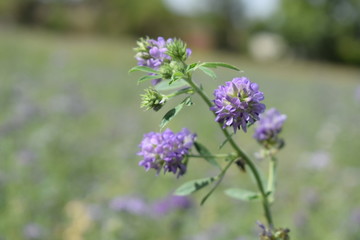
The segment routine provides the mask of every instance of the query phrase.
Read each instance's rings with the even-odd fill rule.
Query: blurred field
[[[202,208],[198,205],[206,189],[191,197],[195,204],[190,211],[173,212],[162,217],[157,217],[115,212],[108,207],[112,198],[119,196],[136,196],[151,204],[165,197],[187,180],[209,176],[217,170],[198,159],[192,161],[187,175],[179,179],[169,175],[160,175],[156,177],[154,172],[146,172],[138,166],[137,146],[145,132],[158,131],[158,125],[167,108],[156,113],[139,109],[139,95],[144,87],[136,84],[137,74],[128,74],[129,68],[136,64],[132,50],[136,41],[129,39],[105,39],[85,36],[59,35],[33,31],[0,30],[0,172],[0,240],[37,239],[155,239],[159,240],[178,239],[256,239],[256,220],[262,220],[262,210],[259,204],[238,202],[225,196],[222,191],[228,187],[244,186],[253,187],[251,180],[234,166],[218,190]],[[193,55],[190,61],[223,61],[240,67],[251,80],[257,82],[265,94],[267,106],[277,108],[288,116],[283,135],[288,143],[279,156],[280,161],[277,200],[273,208],[276,225],[290,227],[294,239],[323,239],[332,240],[347,239],[351,240],[360,239],[360,127],[360,101],[355,91],[360,85],[360,69],[309,62],[298,62],[293,60],[271,63],[256,63],[236,55],[202,52],[193,49]],[[168,126],[176,132],[185,126],[199,135],[199,141],[216,151],[223,139],[206,107],[199,99],[194,98],[195,105],[180,113],[178,118]],[[235,77],[237,73],[218,70],[218,80],[213,80],[200,73],[196,75],[210,95],[216,86]],[[258,149],[251,139],[251,131],[246,135],[239,132],[237,140],[251,156]],[[266,169],[266,162],[258,162],[260,167]]]

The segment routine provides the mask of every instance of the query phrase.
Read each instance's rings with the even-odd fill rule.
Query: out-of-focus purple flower
[[[356,87],[355,92],[355,99],[356,103],[360,103],[360,85]]]
[[[27,225],[26,225],[23,230],[24,237],[27,239],[37,239],[41,238],[43,234],[43,230],[41,226],[35,223],[31,223]]]
[[[186,173],[186,166],[183,161],[184,158],[189,152],[194,143],[197,134],[192,134],[188,129],[184,128],[179,132],[177,133],[172,132],[170,129],[167,129],[162,133],[151,132],[144,135],[144,138],[139,146],[141,150],[137,155],[143,156],[143,160],[139,161],[139,165],[144,167],[148,171],[151,167],[157,170],[158,174],[163,167],[165,173],[167,172],[171,172],[180,176]]]
[[[257,141],[266,145],[267,146],[271,145],[269,146],[279,145],[281,141],[278,137],[278,136],[282,129],[282,127],[287,117],[286,115],[282,114],[275,109],[276,108],[272,108],[268,110],[265,113],[260,115],[260,119],[255,129],[254,137]]]
[[[354,226],[360,226],[360,207],[353,209],[350,216],[350,220],[353,225],[354,223]]]
[[[230,126],[232,126],[236,134],[237,129],[242,128],[245,133],[249,124],[252,124],[259,119],[259,114],[265,111],[265,105],[259,102],[264,99],[263,93],[259,91],[259,87],[258,84],[252,82],[244,76],[240,78],[235,78],[225,83],[225,85],[219,86],[214,92],[215,100],[213,100],[214,106],[210,108],[216,115],[215,121],[223,124],[223,128]]]
[[[155,203],[153,206],[154,213],[157,215],[164,215],[172,211],[188,209],[193,205],[191,200],[188,197],[184,196],[178,196],[173,195],[166,197],[166,198]]]
[[[112,199],[109,204],[110,209],[111,209],[118,212],[127,212],[131,214],[138,215],[142,215],[147,213],[148,209],[148,207],[144,200],[140,198],[136,197],[131,197],[127,196],[123,197],[119,196]]]

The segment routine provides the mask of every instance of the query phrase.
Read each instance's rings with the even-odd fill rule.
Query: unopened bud
[[[164,95],[163,95],[154,89],[152,88],[147,88],[149,89],[145,89],[146,94],[141,95],[142,98],[141,107],[145,107],[146,109],[147,110],[152,109],[155,111],[157,111],[162,108],[162,106],[166,103],[167,97]]]

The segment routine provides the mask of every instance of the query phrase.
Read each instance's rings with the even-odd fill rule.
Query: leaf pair
[[[175,195],[182,196],[188,195],[198,191],[214,182],[215,181],[219,179],[217,183],[206,196],[202,199],[201,204],[201,205],[204,204],[207,199],[213,192],[216,188],[217,186],[220,182],[219,176],[214,177],[204,178],[203,178],[190,181],[187,182],[182,185],[175,191]],[[252,201],[260,199],[260,194],[258,193],[243,189],[237,188],[231,188],[226,190],[225,189],[225,194],[233,198],[244,201]]]
[[[221,62],[205,62],[203,63],[198,63],[197,65],[191,66],[190,70],[193,71],[197,69],[197,68],[199,69],[209,76],[214,79],[216,78],[216,75],[213,70],[210,69],[220,67],[231,69],[236,71],[240,71],[241,70],[232,65]]]
[[[138,79],[138,84],[139,84],[146,81],[151,80],[157,79],[161,79],[161,77],[160,73],[152,68],[144,66],[135,66],[129,70],[129,74],[130,73],[138,71],[144,72],[149,74]]]

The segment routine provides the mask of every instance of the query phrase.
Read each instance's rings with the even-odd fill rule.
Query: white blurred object
[[[251,57],[258,61],[266,61],[275,60],[280,58],[284,55],[287,48],[285,42],[281,36],[277,34],[266,32],[262,32],[260,33],[254,34],[250,39],[248,47],[249,52]]]
[[[275,12],[279,5],[279,0],[253,0],[249,1],[245,0],[238,0],[231,3],[235,5],[237,4],[243,7],[245,16],[250,19],[263,19],[269,16]],[[213,1],[207,0],[195,0],[197,1],[189,0],[163,0],[166,6],[172,11],[178,14],[182,15],[193,16],[202,13],[212,11],[214,10]]]
[[[196,15],[200,13],[209,11],[209,2],[206,0],[195,0],[197,1],[189,0],[163,0],[164,4],[172,11],[178,14],[188,16],[192,16]]]
[[[303,166],[309,169],[316,170],[321,170],[326,168],[330,165],[332,161],[332,157],[329,152],[322,150],[318,150],[318,151],[310,153],[304,153],[302,156],[302,161],[301,161]]]

